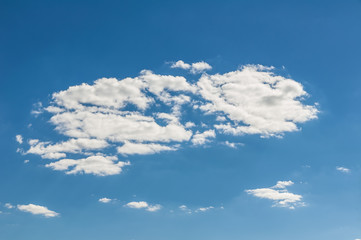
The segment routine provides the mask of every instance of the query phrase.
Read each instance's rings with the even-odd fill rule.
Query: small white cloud
[[[161,204],[151,205],[144,201],[138,201],[140,202],[132,201],[134,202],[130,202],[123,206],[137,209],[145,209],[146,211],[153,212],[157,211],[161,209]]]
[[[7,202],[4,206],[9,209],[15,208],[14,207],[12,204],[8,203]]]
[[[44,110],[43,107],[42,103],[40,102],[36,102],[38,103],[33,104],[33,108],[31,112],[31,114],[35,116],[36,117],[41,114],[42,114]]]
[[[276,185],[271,188],[282,189],[283,189],[287,187],[288,186],[290,186],[294,184],[292,181],[278,181]]]
[[[344,173],[349,173],[352,171],[350,169],[343,167],[336,167],[336,171],[337,170]]]
[[[209,64],[203,61],[197,62],[190,64],[183,62],[185,61],[179,60],[171,65],[171,68],[179,68],[183,69],[188,70],[193,74],[196,74],[201,73],[207,70],[211,70],[212,68]]]
[[[53,217],[55,217],[59,215],[59,213],[50,210],[46,207],[38,205],[33,204],[30,204],[26,205],[17,205],[17,207],[20,211],[27,212],[37,215],[42,215],[48,218]]]
[[[24,143],[23,142],[23,139],[22,135],[16,135],[16,141],[20,144]]]
[[[161,205],[157,204],[155,205],[151,205],[147,208],[145,209],[150,212],[154,212],[160,210],[161,209]]]
[[[237,146],[244,146],[244,144],[242,143],[237,143],[226,141],[225,140],[224,145],[225,145],[231,148],[237,148]]]
[[[212,209],[214,209],[214,207],[212,206],[208,206],[210,207],[201,207],[195,210],[197,211],[194,212],[204,212],[208,211]]]
[[[190,210],[186,205],[183,205],[179,206],[179,208],[180,210],[189,214],[193,213],[192,212],[191,208]]]
[[[208,130],[202,133],[197,132],[192,138],[191,143],[192,141],[193,145],[202,145],[210,141],[209,139],[211,138],[215,138],[216,136],[215,131],[213,130]]]
[[[180,60],[176,62],[171,65],[171,68],[177,68],[186,69],[186,70],[191,68],[191,65],[184,62],[185,61]]]
[[[294,209],[296,207],[306,205],[301,201],[303,196],[296,194],[291,193],[285,188],[294,184],[292,181],[278,181],[276,185],[269,188],[264,188],[245,190],[247,193],[256,197],[273,200],[275,204],[272,206],[281,207],[285,207],[290,209]]]
[[[185,126],[186,128],[190,128],[195,127],[195,124],[192,122],[186,122]]]
[[[105,198],[101,198],[97,201],[104,203],[108,203],[112,201],[112,199],[104,197]]]
[[[24,160],[25,165],[27,163],[29,163],[29,160]]]

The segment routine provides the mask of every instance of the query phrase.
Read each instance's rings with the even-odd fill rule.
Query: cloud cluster
[[[278,181],[277,184],[272,187],[268,188],[262,188],[246,190],[246,194],[247,193],[256,197],[266,199],[272,200],[274,201],[274,205],[272,206],[281,207],[285,207],[290,209],[294,209],[296,207],[300,206],[304,206],[304,203],[302,201],[302,196],[297,194],[291,193],[285,188],[294,184],[292,181]]]
[[[35,154],[52,161],[44,166],[54,170],[63,171],[68,174],[92,174],[102,176],[119,174],[130,162],[118,160],[117,154],[125,157],[136,154],[143,155],[177,150],[188,145],[197,146],[208,144],[217,139],[218,134],[232,135],[257,134],[263,137],[281,136],[286,132],[299,131],[297,124],[316,118],[318,110],[315,105],[308,105],[303,103],[308,94],[304,90],[301,84],[294,80],[277,75],[272,67],[257,65],[248,65],[231,72],[211,75],[204,72],[212,68],[208,63],[202,62],[187,64],[180,60],[172,65],[171,68],[182,68],[194,73],[203,73],[196,82],[188,80],[184,76],[160,75],[148,70],[142,70],[138,76],[121,79],[111,78],[101,78],[90,84],[72,86],[65,90],[53,93],[51,102],[38,111],[50,117],[49,121],[61,138],[56,141],[43,141],[36,139],[26,140],[29,148],[23,152],[27,154]],[[237,144],[228,141],[220,143],[235,148]],[[19,143],[23,141],[19,134],[16,138]]]

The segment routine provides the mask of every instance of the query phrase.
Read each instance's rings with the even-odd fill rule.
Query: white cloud
[[[103,176],[119,174],[124,166],[130,165],[130,163],[128,162],[117,161],[117,157],[113,156],[106,156],[97,155],[93,156],[90,156],[86,158],[76,160],[72,159],[64,159],[44,165],[47,167],[60,171],[64,171],[68,174],[75,174],[79,173],[90,174],[101,176]]]
[[[196,74],[201,73],[207,70],[211,70],[212,68],[209,64],[203,61],[197,62],[190,64],[186,63],[181,60],[179,60],[171,65],[171,68],[179,68],[183,69],[188,70],[193,74]]]
[[[180,210],[189,214],[193,213],[192,212],[191,208],[190,210],[186,205],[183,205],[179,206],[179,208]]]
[[[213,130],[208,130],[201,133],[197,132],[192,138],[191,142],[195,145],[202,145],[210,141],[209,139],[211,138],[215,138],[216,136],[215,131]]]
[[[15,208],[14,207],[12,204],[8,203],[7,202],[4,206],[9,209]]]
[[[180,60],[176,62],[171,65],[171,68],[177,68],[186,69],[190,69],[191,67],[191,65],[184,62],[185,61]]]
[[[210,207],[201,207],[197,209],[196,208],[196,212],[204,212],[208,211],[212,209],[214,209],[214,207],[212,206],[208,206]]]
[[[24,160],[25,165],[27,163],[29,163],[29,160]]]
[[[237,148],[237,146],[244,146],[244,144],[242,143],[237,143],[226,141],[225,140],[224,145],[225,145],[231,148]]]
[[[221,122],[228,120],[223,116],[217,116],[216,119],[216,121],[223,121]]]
[[[20,211],[27,212],[37,215],[42,215],[48,218],[53,217],[59,216],[59,213],[49,210],[48,208],[43,206],[31,204],[27,204],[29,205],[17,205],[17,207]]]
[[[190,72],[194,74],[201,73],[207,70],[211,70],[212,68],[209,64],[203,61],[199,62],[193,63],[192,64]]]
[[[291,181],[278,181],[276,185],[271,188],[283,189],[287,187],[288,186],[292,186],[294,183]]]
[[[200,93],[204,99],[208,101],[199,108],[207,113],[213,113],[220,112],[226,115],[230,121],[220,124],[216,124],[215,128],[224,133],[235,135],[248,134],[259,134],[265,137],[274,136],[280,136],[285,132],[290,132],[299,130],[296,124],[305,122],[311,119],[317,118],[318,111],[315,106],[307,105],[303,105],[301,100],[308,95],[303,89],[302,85],[294,80],[285,78],[268,71],[264,71],[259,66],[249,65],[239,70],[223,74],[207,75],[202,75],[197,84],[200,89]]]
[[[41,114],[43,113],[43,106],[41,102],[36,102],[38,103],[33,104],[33,109],[31,110],[31,114],[35,116],[36,117]]]
[[[186,122],[185,127],[187,128],[191,128],[196,126],[195,123],[191,122]]]
[[[294,185],[292,181],[278,181],[276,185],[272,187],[268,188],[264,188],[245,190],[247,193],[256,197],[273,200],[275,204],[274,205],[274,206],[279,207],[285,207],[290,209],[294,209],[296,207],[300,206],[304,206],[304,203],[302,201],[302,196],[297,194],[290,193],[286,188],[288,186]]]
[[[16,141],[20,144],[24,143],[23,142],[23,137],[20,135],[16,135]]]
[[[117,114],[113,113],[92,112],[88,109],[85,111],[67,112],[58,114],[53,116],[50,121],[57,126],[58,131],[67,136],[77,138],[94,138],[114,142],[137,141],[141,142],[146,141],[156,142],[154,141],[165,142],[175,141],[178,142],[187,141],[191,136],[193,132],[185,130],[183,126],[178,123],[172,122],[169,123],[164,126],[159,125],[153,117],[145,116],[138,112],[126,112]]]
[[[138,202],[132,201],[134,202],[130,202],[125,205],[126,207],[140,209],[145,209],[146,211],[153,212],[160,210],[162,206],[160,204],[152,205],[151,205],[144,201],[140,201]]]
[[[117,152],[121,154],[131,155],[132,154],[152,154],[157,153],[163,151],[172,151],[176,150],[176,148],[158,144],[150,143],[146,144],[140,143],[133,143],[126,141],[123,146],[117,148]]]
[[[26,153],[36,154],[41,155],[42,158],[53,159],[57,159],[61,158],[66,157],[66,153],[80,153],[84,150],[96,150],[103,149],[109,146],[109,145],[105,140],[99,139],[77,138],[79,139],[70,139],[67,141],[58,143],[53,145],[48,142],[30,141],[29,140],[30,148]]]
[[[108,203],[112,201],[113,199],[108,198],[104,197],[105,198],[101,198],[97,201],[104,203]]]
[[[337,170],[344,173],[349,173],[352,171],[350,169],[343,167],[336,167],[336,171]]]
[[[52,94],[52,101],[44,108],[40,102],[35,106],[40,112],[44,110],[50,114],[49,122],[55,127],[55,131],[61,135],[60,141],[47,141],[35,139],[28,140],[29,148],[24,154],[35,154],[51,161],[46,166],[52,169],[64,171],[68,174],[83,173],[99,175],[110,175],[120,173],[123,166],[129,164],[112,157],[104,156],[117,150],[117,154],[125,155],[158,153],[164,151],[172,151],[191,145],[200,146],[208,142],[218,134],[258,134],[264,137],[281,136],[286,132],[299,130],[298,124],[317,117],[317,108],[313,105],[302,104],[303,98],[308,96],[299,82],[276,75],[272,72],[274,68],[260,65],[249,65],[233,72],[212,75],[203,73],[198,81],[188,81],[184,76],[160,75],[148,70],[142,70],[138,76],[121,79],[111,78],[101,78],[90,84],[83,83]],[[174,68],[182,68],[194,73],[200,73],[213,68],[203,61],[190,64],[179,61],[170,66]],[[222,144],[235,148],[238,144],[225,140]]]

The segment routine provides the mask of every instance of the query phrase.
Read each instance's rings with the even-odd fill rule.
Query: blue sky
[[[0,239],[127,239],[131,240],[206,239],[212,240],[257,239],[282,240],[361,239],[361,178],[360,151],[361,53],[361,1],[349,1],[61,1],[0,1],[0,149],[2,154],[0,172]]]

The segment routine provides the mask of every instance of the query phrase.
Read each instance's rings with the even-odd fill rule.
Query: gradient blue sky
[[[361,150],[360,146],[361,126],[361,30],[361,1],[98,1],[1,1],[0,6],[0,161],[0,239],[77,239],[182,240],[186,239],[229,240],[290,240],[353,240],[361,238]],[[92,84],[95,79],[115,77],[119,79],[138,76],[141,70],[148,69],[158,74],[184,75],[196,81],[197,77],[169,67],[170,63],[179,60],[189,63],[205,61],[213,67],[210,74],[231,72],[243,65],[256,64],[276,67],[277,73],[301,83],[309,96],[304,103],[312,105],[318,103],[318,118],[299,124],[300,131],[286,132],[283,137],[262,138],[258,135],[228,136],[219,134],[207,144],[200,146],[183,145],[177,151],[163,152],[150,155],[133,155],[125,158],[131,162],[120,174],[105,176],[82,174],[69,175],[43,166],[50,161],[35,155],[19,153],[15,136],[20,133],[24,139],[23,148],[27,151],[26,140],[33,138],[55,142],[61,139],[45,113],[37,116],[31,113],[40,101],[45,107],[50,104],[51,94],[82,83]],[[292,181],[294,185],[287,187],[288,191],[301,196],[305,205],[292,209],[274,206],[274,201],[253,196],[244,190],[273,187],[279,181]],[[17,206],[28,204],[44,206],[61,215],[49,218],[21,211]],[[127,203],[140,201],[162,205],[161,209],[155,212],[124,207]],[[243,143],[234,149],[219,143],[226,140]],[[193,213],[188,213],[178,208],[185,204]],[[114,199],[108,203],[98,202],[103,197]],[[195,210],[210,206],[215,207],[204,212]],[[348,172],[337,170],[337,166],[347,168]],[[10,203],[15,208],[6,208],[5,203]]]

